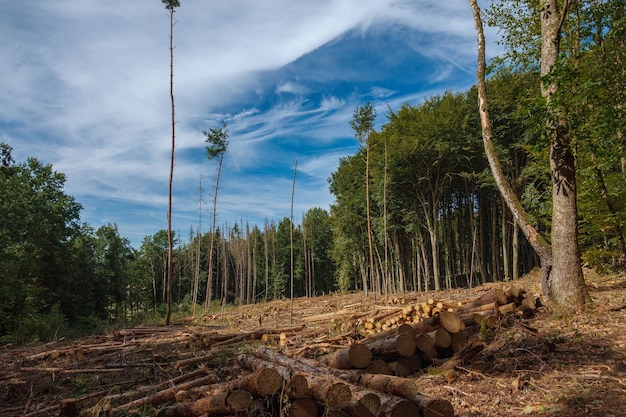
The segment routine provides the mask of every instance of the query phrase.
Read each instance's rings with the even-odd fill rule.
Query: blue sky
[[[176,104],[176,163],[174,175],[173,228],[187,240],[190,227],[197,227],[199,215],[199,178],[203,175],[203,233],[209,229],[216,163],[206,160],[203,130],[219,126],[223,119],[229,125],[230,145],[224,163],[218,198],[217,225],[248,222],[262,226],[266,219],[278,221],[289,216],[294,163],[298,159],[294,214],[297,220],[311,207],[329,208],[334,199],[328,190],[328,178],[336,169],[340,158],[354,153],[358,147],[349,124],[354,109],[369,100],[377,107],[379,125],[383,123],[389,106],[395,110],[405,103],[415,104],[444,90],[464,91],[475,83],[476,40],[471,11],[466,0],[235,0],[221,1],[183,0],[176,11],[174,33],[174,89]],[[95,227],[115,223],[136,248],[144,237],[167,227],[167,192],[171,138],[169,88],[169,18],[160,0],[105,1],[101,0],[1,0],[0,39],[0,140],[14,147],[14,159],[21,162],[31,155],[68,176],[65,190],[84,206],[80,219]]]

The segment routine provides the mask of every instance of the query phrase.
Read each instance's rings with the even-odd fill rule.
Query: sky
[[[356,107],[370,101],[377,110],[377,127],[386,122],[385,114],[407,103],[413,105],[444,91],[466,91],[476,80],[476,35],[468,0],[230,0],[224,1],[182,0],[174,15],[174,85],[176,133],[172,228],[183,239],[189,239],[190,230],[206,232],[210,229],[217,163],[206,158],[204,131],[227,124],[230,139],[219,185],[216,225],[257,224],[289,218],[295,162],[297,166],[294,200],[294,221],[298,223],[307,210],[318,207],[329,210],[334,200],[327,183],[342,158],[355,153],[359,147],[349,123]],[[171,145],[169,14],[160,0],[105,1],[101,0],[0,0],[0,99],[0,142],[8,143],[18,164],[33,156],[67,176],[64,191],[82,205],[81,220],[95,228],[113,223],[136,249],[145,237],[167,228],[168,185]],[[489,29],[487,55],[494,37]]]

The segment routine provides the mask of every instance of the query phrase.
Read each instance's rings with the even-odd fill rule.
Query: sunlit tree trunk
[[[541,55],[541,92],[549,108],[547,126],[550,137],[550,164],[552,175],[552,228],[551,233],[553,265],[551,275],[544,284],[544,290],[559,307],[567,309],[581,306],[590,301],[584,282],[581,265],[578,237],[577,194],[575,158],[571,148],[569,128],[561,107],[553,102],[552,98],[559,88],[558,82],[554,78],[554,70],[560,55],[561,30],[570,5],[570,0],[565,0],[560,11],[558,0],[542,0],[541,17],[541,36],[542,40]]]

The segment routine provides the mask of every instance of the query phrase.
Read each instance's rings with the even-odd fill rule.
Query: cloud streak
[[[355,107],[370,99],[384,116],[388,105],[395,109],[404,103],[415,103],[446,89],[464,89],[473,83],[475,38],[471,13],[465,1],[349,0],[322,0],[311,2],[284,0],[236,0],[208,3],[198,0],[186,0],[175,12],[174,53],[177,146],[174,179],[174,226],[185,235],[198,218],[198,178],[215,176],[215,164],[206,159],[202,132],[225,121],[229,124],[230,146],[225,162],[218,204],[218,223],[245,221],[262,225],[266,218],[279,219],[288,214],[294,161],[298,158],[299,176],[296,187],[297,211],[319,206],[326,209],[332,201],[326,182],[341,158],[358,149],[348,122]],[[109,222],[118,224],[121,233],[137,246],[143,237],[165,228],[170,145],[169,106],[169,21],[163,4],[155,0],[137,0],[113,3],[94,0],[35,0],[13,3],[0,17],[1,55],[0,136],[13,147],[17,161],[32,155],[68,175],[66,190],[85,206],[82,218],[96,227]]]

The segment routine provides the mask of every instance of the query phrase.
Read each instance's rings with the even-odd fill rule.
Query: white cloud
[[[231,0],[223,2],[184,1],[175,13],[174,50],[177,155],[175,174],[176,208],[181,229],[188,229],[187,221],[196,217],[198,175],[214,175],[214,165],[205,159],[203,131],[225,120],[229,125],[231,145],[225,161],[220,220],[227,221],[240,216],[259,219],[288,213],[292,166],[297,155],[303,175],[297,190],[299,207],[325,206],[332,200],[325,181],[342,155],[353,150],[337,143],[353,138],[348,122],[366,93],[380,102],[380,110],[423,99],[430,92],[428,84],[419,91],[402,91],[375,84],[360,93],[346,85],[315,87],[298,74],[271,75],[304,56],[313,57],[328,42],[341,42],[345,33],[356,28],[363,33],[407,26],[416,32],[413,38],[402,41],[440,64],[429,81],[446,82],[452,72],[469,70],[476,45],[471,12],[465,0],[328,0],[306,1],[280,0]],[[153,0],[106,2],[95,0],[31,0],[12,3],[0,16],[0,83],[0,136],[13,146],[17,161],[33,155],[68,175],[67,191],[86,207],[82,218],[95,223],[105,220],[119,224],[122,234],[132,234],[133,243],[163,227],[170,147],[169,54],[169,21],[163,3]],[[334,62],[319,62],[328,79],[349,80],[354,68],[340,67],[339,56]]]

